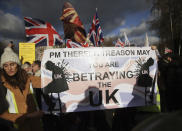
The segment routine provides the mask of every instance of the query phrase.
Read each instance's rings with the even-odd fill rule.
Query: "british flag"
[[[25,28],[26,36],[29,43],[35,43],[37,48],[37,46],[48,46],[61,45],[63,42],[63,40],[60,35],[59,35],[55,29],[50,23],[46,22],[43,21],[35,18],[25,17],[24,16]]]
[[[66,47],[69,48],[79,48],[83,47],[82,44],[74,42],[70,39],[66,39]]]
[[[118,38],[117,43],[116,41],[115,47],[124,47],[125,45],[125,43],[120,40],[122,39]]]
[[[97,14],[97,10],[96,13],[94,16],[91,28],[90,27],[89,38],[91,42],[92,42],[95,47],[96,45],[96,47],[101,45],[104,40],[102,32],[100,25],[99,19]]]
[[[86,43],[82,43],[74,42],[70,39],[66,39],[65,41],[67,49],[68,48],[78,48],[85,47],[89,47],[89,44],[85,42]]]

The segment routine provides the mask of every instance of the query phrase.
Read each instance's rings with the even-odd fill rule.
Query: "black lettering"
[[[55,58],[57,58],[61,57],[61,53],[59,52],[55,52]]]
[[[87,81],[87,74],[86,73],[82,73],[81,76],[81,81]]]
[[[101,75],[101,73],[100,72],[96,72],[95,76],[95,80],[102,80]]]
[[[111,94],[110,96],[109,94],[109,90],[106,90],[106,104],[108,104],[110,99],[111,99],[115,102],[113,103],[118,103],[118,102],[115,97],[116,96],[114,96],[119,89],[115,89]]]
[[[50,59],[53,55],[54,57],[54,52],[50,52]]]
[[[99,86],[99,88],[104,87],[111,87],[111,82],[98,82]]]
[[[142,55],[142,50],[137,50],[137,55]]]
[[[115,71],[113,72],[109,72],[110,76],[111,74],[112,79],[114,79],[113,76],[115,75]]]
[[[110,51],[108,50],[106,50],[106,54],[104,55],[109,56],[110,56]]]
[[[128,78],[132,78],[133,76],[132,71],[128,71],[126,75],[127,75]]]
[[[99,90],[99,93],[96,95],[99,95],[98,98],[99,99],[97,104],[96,102],[95,104],[94,100],[94,96],[92,91],[89,91],[89,95],[90,105],[93,106],[100,106],[102,103],[102,91]]]
[[[144,49],[143,51],[143,55],[147,55],[147,53]]]
[[[130,50],[126,50],[125,53],[126,55],[130,55]]]
[[[64,52],[63,50],[64,57],[66,57],[66,53],[68,52]]]
[[[109,63],[107,62],[105,65],[105,67],[110,67]]]
[[[98,67],[98,63],[96,63],[92,65],[94,66],[92,67],[97,68]]]
[[[125,79],[125,70],[124,72],[120,72],[120,76],[119,77],[120,79],[123,78]]]
[[[117,62],[115,62],[115,67],[119,67],[119,63]]]
[[[80,79],[79,74],[77,73],[73,73],[73,81],[79,81]]]
[[[90,75],[90,79],[91,81],[93,77],[92,77],[94,73],[87,73]]]
[[[108,79],[109,79],[109,76],[107,72],[105,72],[103,78],[103,80]]]
[[[124,50],[121,50],[121,55],[125,55]]]
[[[111,87],[111,82],[107,82],[107,87]]]
[[[148,55],[149,55],[150,51],[151,50],[146,50]]]
[[[115,56],[115,50],[111,50],[111,56]]]
[[[131,50],[131,55],[135,55],[135,50]]]
[[[116,56],[120,56],[121,55],[119,50],[116,51]]]

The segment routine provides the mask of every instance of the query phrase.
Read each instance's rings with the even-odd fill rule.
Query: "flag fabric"
[[[83,45],[83,47],[90,47],[90,46],[89,42],[86,41]]]
[[[89,44],[87,43],[81,43],[75,42],[70,39],[66,39],[66,47],[69,48],[78,48],[85,47],[89,47]]]
[[[93,43],[90,41],[89,37],[89,33],[88,33],[86,38],[85,45],[87,45],[87,47],[94,47]]]
[[[50,23],[46,22],[43,21],[35,18],[28,17],[24,17],[25,27],[26,36],[29,43],[35,43],[36,48],[38,46],[48,46],[61,45],[63,42],[63,40],[60,35],[59,35],[55,29]]]
[[[62,14],[60,18],[63,23],[65,39],[71,39],[73,41],[80,43],[84,43],[86,40],[86,32],[82,23],[79,16],[78,15],[76,11],[71,4],[72,3],[66,2],[65,2],[63,7],[62,10]]]
[[[98,16],[97,11],[96,9],[96,14],[95,14],[93,19],[91,29],[90,27],[89,38],[91,42],[92,42],[95,47],[96,45],[96,47],[101,45],[104,40],[102,31],[100,25],[99,19]]]
[[[81,48],[83,46],[79,43],[73,42],[72,40],[68,39],[66,39],[66,47],[69,48]]]
[[[144,47],[145,45],[145,47],[149,47],[149,42],[147,33],[146,32],[145,41]]]
[[[164,54],[172,53],[172,50],[166,47],[165,48]]]
[[[124,47],[125,43],[124,45],[124,41],[123,43],[119,37],[115,45],[115,47]]]
[[[125,44],[125,46],[130,46],[130,43],[127,36],[125,32],[124,32]]]

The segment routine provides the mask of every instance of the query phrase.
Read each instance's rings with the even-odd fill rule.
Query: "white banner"
[[[106,47],[102,48],[98,47],[94,48],[69,48],[51,49],[45,50],[43,56],[41,69],[42,87],[45,93],[51,93],[56,98],[60,98],[62,105],[62,112],[72,112],[93,110],[97,110],[128,107],[149,105],[151,104],[155,104],[156,91],[155,84],[155,76],[157,68],[157,64],[155,51],[148,47]]]

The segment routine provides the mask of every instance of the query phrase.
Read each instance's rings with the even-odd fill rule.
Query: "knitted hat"
[[[9,61],[14,62],[20,65],[21,64],[18,56],[10,47],[6,47],[4,50],[4,52],[1,56],[1,66],[3,69],[3,64],[7,63],[5,62],[11,62]]]

